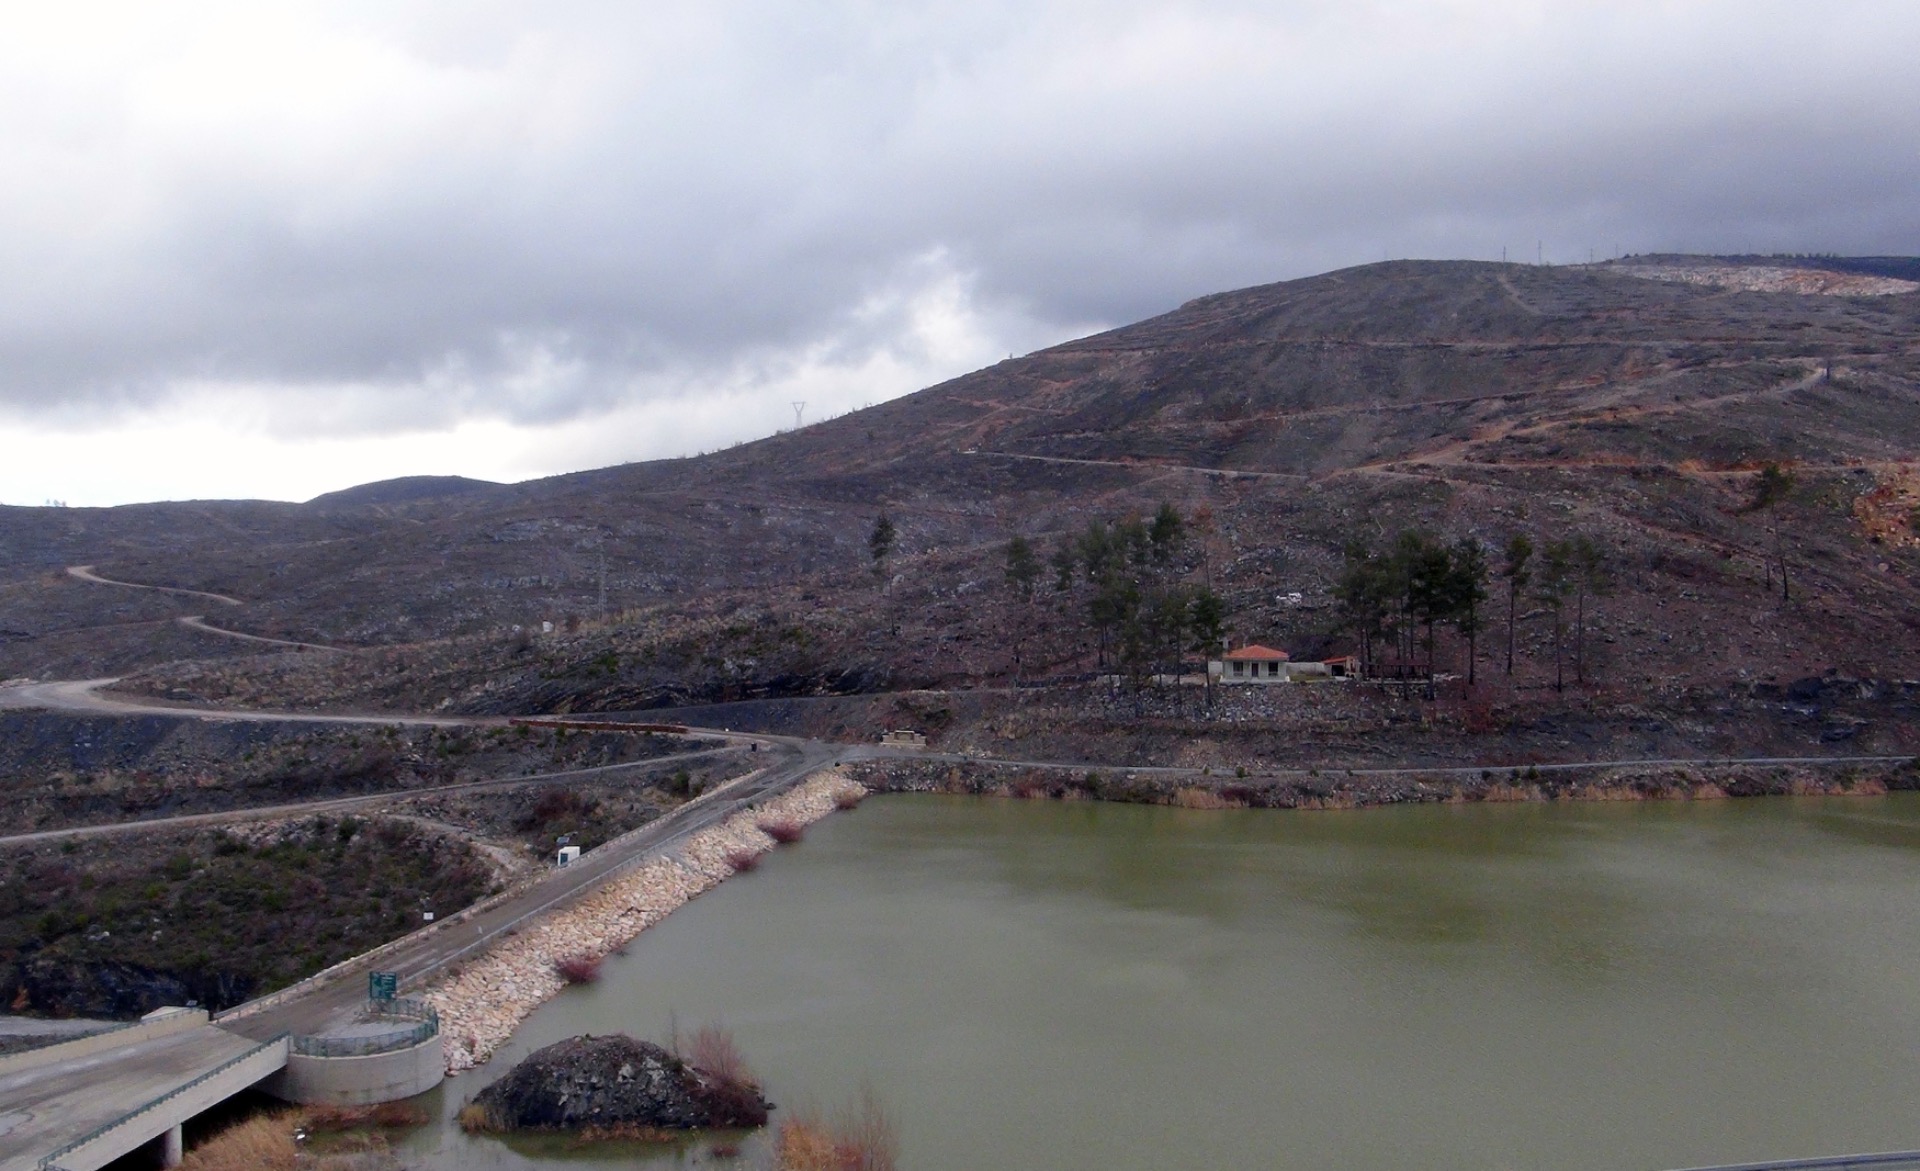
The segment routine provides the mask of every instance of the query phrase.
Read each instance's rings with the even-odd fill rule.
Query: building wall
[[[1289,682],[1292,663],[1271,663],[1265,661],[1239,664],[1223,661],[1211,661],[1208,669],[1218,682],[1228,684],[1271,684]],[[1237,665],[1244,667],[1248,673],[1236,675],[1232,669]],[[1259,674],[1252,673],[1257,667]]]

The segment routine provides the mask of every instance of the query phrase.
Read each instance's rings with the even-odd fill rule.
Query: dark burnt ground
[[[1203,298],[1162,317],[1009,361],[877,408],[698,459],[633,465],[504,488],[357,506],[191,505],[109,510],[17,510],[0,523],[26,617],[2,650],[13,671],[79,667],[93,650],[54,630],[96,622],[95,607],[157,608],[45,577],[59,562],[96,561],[109,576],[213,590],[248,599],[218,620],[259,633],[378,649],[351,656],[279,654],[224,659],[157,673],[144,686],[208,699],[484,712],[645,709],[746,699],[999,684],[1010,677],[1012,630],[1029,629],[1028,674],[1072,676],[1094,668],[1076,599],[1017,606],[1001,584],[1000,547],[1016,532],[1048,549],[1057,535],[1165,501],[1210,519],[1184,566],[1228,596],[1235,636],[1317,653],[1341,649],[1328,592],[1344,543],[1416,524],[1489,542],[1587,533],[1608,548],[1619,588],[1596,606],[1592,674],[1602,686],[1722,688],[1826,673],[1888,679],[1920,677],[1920,574],[1906,489],[1920,443],[1919,296],[1843,297],[1741,292],[1639,279],[1625,270],[1402,261]],[[1777,515],[1796,589],[1790,602],[1767,589],[1771,515],[1746,511],[1756,468],[1768,459],[1795,462],[1799,486]],[[864,537],[883,507],[902,534],[884,590],[870,569]],[[1550,670],[1538,615],[1522,627],[1519,690],[1537,689]],[[127,658],[165,625],[102,635]],[[611,622],[598,621],[601,557]],[[179,657],[181,647],[153,642],[153,658]]]

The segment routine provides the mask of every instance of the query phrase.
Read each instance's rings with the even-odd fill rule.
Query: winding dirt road
[[[375,810],[419,797],[475,793],[534,784],[575,781],[627,770],[644,769],[742,752],[740,746],[728,746],[603,765],[441,785],[192,814],[64,828],[0,836],[0,847],[63,839],[86,839],[137,832],[158,831],[361,810]]]
[[[170,587],[128,582],[103,577],[95,573],[93,565],[68,566],[66,573],[79,580],[95,584],[134,589],[146,590],[207,599],[231,606],[241,606],[245,604],[242,600],[227,595],[178,587]]]
[[[194,615],[174,619],[180,625],[201,632],[254,643],[308,650],[337,653],[349,653],[347,648],[256,635],[213,626],[205,622],[204,616]]]

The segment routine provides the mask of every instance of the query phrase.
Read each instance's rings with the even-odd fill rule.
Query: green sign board
[[[397,996],[398,973],[375,971],[369,973],[369,999],[374,1000],[392,1000]]]

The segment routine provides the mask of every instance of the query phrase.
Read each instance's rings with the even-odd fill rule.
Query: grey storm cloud
[[[400,415],[570,418],[822,346],[850,360],[900,342],[899,293],[953,275],[1009,350],[1164,310],[1193,295],[1394,256],[1499,256],[1584,260],[1589,249],[1913,252],[1920,241],[1920,9],[1906,2],[1758,3],[994,3],[899,5],[820,0],[804,4],[402,3],[263,11],[257,5],[49,10],[0,53],[0,402],[12,415],[109,413],[209,383],[351,396],[341,427],[381,428]]]

